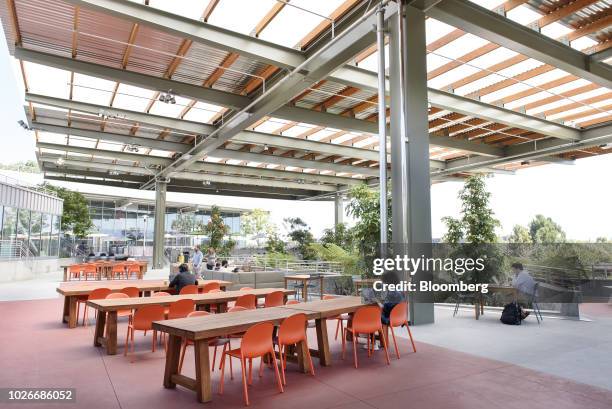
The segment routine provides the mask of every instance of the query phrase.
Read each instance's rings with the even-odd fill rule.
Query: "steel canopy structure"
[[[336,200],[336,220],[341,218],[342,193],[357,183],[379,184],[380,162],[385,156],[393,191],[394,236],[406,242],[431,242],[431,227],[414,221],[429,220],[429,184],[481,173],[511,173],[519,169],[549,163],[570,163],[576,159],[612,152],[612,55],[612,0],[406,0],[402,1],[324,0],[196,0],[189,2],[102,0],[1,0],[0,13],[7,44],[23,83],[27,127],[35,133],[37,157],[47,179],[156,190],[160,207],[164,205],[166,191],[304,200]],[[385,97],[380,105],[375,22],[378,7],[386,27],[389,60],[385,75]],[[378,150],[378,116],[384,106],[388,156]]]

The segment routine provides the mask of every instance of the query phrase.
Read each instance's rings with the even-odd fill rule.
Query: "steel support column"
[[[402,4],[397,19],[392,19],[390,26],[390,67],[392,167],[392,224],[393,242],[397,248],[408,252],[409,257],[429,256],[432,238],[431,231],[431,213],[428,136],[425,15],[422,11]],[[415,325],[434,322],[433,298],[431,293],[410,293],[410,319]],[[432,279],[428,272],[419,272],[410,279],[415,282]]]
[[[385,30],[384,9],[380,6],[377,15],[377,25],[376,29],[377,35],[378,63],[378,118],[379,140],[379,182],[380,232],[380,239],[381,245],[388,244],[388,239],[387,234],[388,230],[387,209],[387,154],[386,150],[387,144],[386,130],[387,126],[386,121],[386,96],[385,47]]]
[[[155,187],[155,216],[154,231],[153,254],[153,268],[156,269],[162,268],[164,264],[164,251],[165,221],[167,180],[156,180]]]
[[[344,213],[343,198],[341,194],[337,194],[335,197],[334,204],[334,225],[336,225],[344,222]]]

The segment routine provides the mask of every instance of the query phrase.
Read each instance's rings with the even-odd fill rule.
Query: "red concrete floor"
[[[306,408],[348,408],[475,409],[505,408],[528,409],[612,408],[612,392],[508,364],[417,342],[418,353],[410,353],[407,340],[402,338],[401,360],[392,357],[391,366],[385,365],[381,351],[368,360],[365,350],[359,349],[360,369],[353,369],[352,360],[341,361],[340,343],[333,341],[333,327],[329,324],[334,366],[322,368],[315,359],[316,377],[297,373],[295,364],[288,364],[287,385],[284,395],[277,392],[272,371],[266,369],[261,380],[255,374],[250,393],[252,407],[293,409]],[[151,335],[137,334],[135,362],[131,363],[123,355],[109,356],[93,346],[93,325],[70,330],[60,323],[61,299],[0,303],[0,387],[76,387],[77,404],[0,404],[0,408],[119,408],[126,409],[147,408],[243,408],[240,377],[226,378],[226,390],[223,396],[216,394],[218,386],[218,370],[214,374],[214,401],[204,406],[196,402],[194,393],[184,389],[167,390],[162,387],[164,360],[163,349],[155,353],[150,352]],[[183,372],[193,376],[193,354],[189,349]],[[124,322],[119,328],[120,345],[124,340],[126,328]],[[418,326],[412,331],[418,341]]]

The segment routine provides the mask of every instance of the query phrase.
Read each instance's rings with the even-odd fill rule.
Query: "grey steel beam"
[[[374,150],[308,140],[250,131],[244,131],[232,138],[232,142],[265,146],[271,146],[286,149],[292,149],[310,152],[316,152],[327,155],[337,155],[343,157],[362,159],[374,161],[378,160],[378,152]],[[136,145],[174,152],[187,152],[191,145],[179,142],[121,134],[56,125],[41,122],[37,118],[37,122],[29,120],[29,124],[32,129],[61,134],[66,134],[127,144]]]
[[[304,189],[323,192],[337,192],[337,186],[320,184],[306,183],[249,177],[239,177],[227,175],[208,174],[192,172],[181,172],[175,174],[172,178],[211,183],[221,183],[233,185],[256,186],[264,186],[285,189]],[[151,172],[143,167],[120,165],[80,160],[64,159],[61,169],[72,170],[76,171],[81,170],[93,169],[106,172],[120,172],[121,175],[129,173],[142,176],[150,176]],[[39,160],[44,163],[57,164],[56,158],[42,155]],[[112,177],[112,173],[107,173],[107,177]]]
[[[213,132],[216,127],[209,125],[190,121],[99,105],[36,94],[26,93],[25,99],[29,102],[98,115],[103,112],[107,116],[120,118],[140,123],[144,123],[164,129],[170,129],[200,135],[207,135]],[[293,108],[284,106],[277,111],[299,113],[299,121],[316,124],[326,123],[332,128],[348,130],[357,130],[361,132],[376,134],[377,128],[376,123],[368,121],[351,118],[299,108]],[[486,156],[502,156],[502,149],[487,144],[456,139],[430,134],[430,144],[437,146],[463,150],[469,153],[478,154]],[[274,139],[278,144],[267,143],[272,146],[284,147],[288,144],[300,140],[286,138],[286,140]],[[238,134],[234,139],[238,140],[247,141],[252,132],[245,131]],[[356,150],[348,157],[356,157],[371,160],[360,156],[355,156]],[[304,142],[315,143],[313,140]],[[314,147],[309,150],[315,151]],[[280,138],[282,136],[272,135]]]
[[[528,142],[509,146],[504,151],[504,155],[500,158],[488,158],[480,157],[452,160],[454,161],[447,161],[447,169],[433,173],[439,175],[446,175],[458,172],[468,171],[474,169],[519,161],[538,160],[547,161],[551,156],[600,145],[604,145],[612,143],[612,125],[601,126],[581,131],[581,139],[578,141],[566,141],[553,139],[549,138],[544,140]]]
[[[306,54],[290,48],[281,46],[205,23],[168,13],[136,3],[117,0],[67,0],[73,4],[94,9],[104,13],[111,14],[127,20],[152,26],[162,31],[170,33],[202,43],[218,49],[236,53],[283,68],[292,69],[303,63],[306,59]],[[340,67],[330,75],[329,79],[343,84],[373,91],[377,91],[377,77],[375,73],[352,66],[348,64]],[[429,100],[433,106],[444,108],[440,103],[445,101],[449,98],[458,97],[456,105],[461,106],[465,105],[460,97],[453,94],[429,88]],[[497,107],[475,101],[476,103],[463,107],[462,112],[469,108],[473,108],[469,115],[479,116],[479,112],[484,106],[491,111]],[[520,117],[512,117],[503,112],[499,116],[512,121],[504,124],[511,126],[521,127]],[[540,119],[543,128],[547,129],[555,124],[552,122]],[[64,69],[75,71],[74,66],[69,67],[65,64]],[[149,89],[152,85],[139,85]],[[342,126],[336,128],[345,129],[351,128]],[[72,60],[65,58],[64,64]],[[446,95],[441,102],[440,95]],[[211,103],[222,105],[220,101]],[[553,134],[543,133],[549,136],[557,136]],[[436,10],[434,6],[429,12]],[[157,90],[169,89],[165,87]],[[375,129],[371,133],[377,133]]]
[[[378,176],[378,169],[374,168],[353,166],[349,165],[344,165],[331,162],[324,162],[272,155],[262,154],[258,154],[250,152],[244,152],[236,150],[220,149],[216,149],[209,155],[215,157],[246,161],[265,163],[311,169],[316,169],[322,171],[328,170],[338,173],[348,173],[359,174],[367,176]]]
[[[469,1],[459,0],[446,0],[437,4],[426,12],[429,16],[448,24],[509,49],[560,69],[608,88],[612,88],[612,68],[608,65],[589,59],[589,56],[560,42],[543,35],[537,31],[524,26],[496,13]]]
[[[205,172],[222,173],[232,176],[245,176],[263,178],[271,178],[291,180],[300,183],[308,182],[316,184],[322,183],[340,185],[350,185],[360,183],[362,179],[353,178],[293,171],[259,168],[254,167],[204,162],[198,162],[188,169],[190,172]],[[163,166],[171,163],[171,159],[167,158],[153,157],[153,160],[145,159],[151,157],[145,155],[139,154],[72,146],[61,144],[44,143],[38,142],[37,148],[82,154],[98,157],[124,161],[141,163],[145,166],[149,165],[154,166]],[[250,156],[260,161],[268,158],[268,155]],[[148,175],[153,175],[153,172],[149,171]]]
[[[591,62],[603,62],[607,60],[612,58],[612,48],[608,48],[606,49],[593,54],[589,55],[589,58]]]
[[[450,111],[473,116],[495,122],[535,132],[552,137],[569,140],[579,140],[579,130],[557,123],[545,120],[518,112],[488,104],[465,97],[460,96],[437,90],[429,89],[428,93],[430,102],[433,105]]]
[[[208,186],[196,181],[176,179],[170,181],[167,190],[185,193],[214,194],[220,195],[282,199],[295,199],[314,196],[319,192],[307,190],[283,189],[260,186],[247,186],[217,183]],[[131,175],[127,176],[123,175],[119,180],[117,177],[109,176],[106,172],[86,171],[79,171],[68,169],[64,169],[46,165],[41,170],[46,173],[51,173],[64,176],[53,176],[45,175],[45,179],[58,180],[112,186],[133,188],[145,182],[148,178],[141,176]]]
[[[371,26],[377,19],[372,10],[366,14],[294,69],[246,107],[228,119],[212,134],[189,151],[190,158],[176,162],[159,172],[156,176],[164,177],[181,170],[210,153],[237,134],[265,116],[272,113],[286,104],[291,98],[307,89],[326,77],[368,46],[371,41]],[[395,4],[385,6],[385,14],[386,18],[394,12]],[[141,188],[149,188],[149,183]],[[381,6],[388,1],[384,0]]]

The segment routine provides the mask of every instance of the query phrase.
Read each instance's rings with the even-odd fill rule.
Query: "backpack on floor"
[[[509,325],[520,325],[522,320],[522,310],[520,306],[515,301],[504,306],[500,320],[503,323]]]

